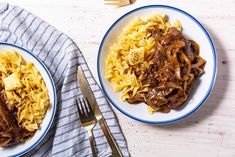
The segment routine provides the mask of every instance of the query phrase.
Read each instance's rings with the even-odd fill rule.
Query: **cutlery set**
[[[77,72],[77,76],[78,84],[80,88],[83,98],[78,99],[76,103],[78,108],[78,112],[80,117],[81,124],[88,132],[93,155],[95,157],[97,156],[96,151],[93,133],[93,129],[97,123],[99,124],[104,134],[111,149],[113,157],[121,157],[123,156],[114,138],[111,133],[105,120],[100,110],[93,93],[85,76],[80,66],[78,66]]]

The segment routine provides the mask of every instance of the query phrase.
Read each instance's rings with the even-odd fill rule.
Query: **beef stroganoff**
[[[7,50],[0,53],[0,146],[10,146],[18,143],[23,142],[31,138],[37,130],[42,122],[48,108],[50,104],[48,93],[45,83],[42,77],[39,72],[31,62],[26,62],[22,56],[18,53],[13,50]]]
[[[110,51],[107,57],[105,73],[105,78],[111,82],[112,82],[115,92],[121,91],[121,99],[126,101],[132,104],[136,103],[145,102],[148,106],[150,112],[157,112],[168,113],[172,109],[176,109],[184,104],[192,90],[193,83],[204,73],[204,67],[206,62],[200,55],[200,46],[195,41],[187,39],[185,37],[182,33],[182,29],[181,24],[178,20],[171,24],[167,16],[162,14],[158,14],[147,18],[138,18],[132,23],[130,27],[126,28],[115,43],[110,47]]]

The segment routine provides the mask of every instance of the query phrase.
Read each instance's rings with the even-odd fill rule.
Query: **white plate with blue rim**
[[[216,50],[209,34],[206,30],[198,20],[188,13],[184,11],[174,7],[162,5],[151,5],[147,6],[144,6],[133,10],[125,14],[118,19],[113,23],[104,36],[100,45],[98,53],[97,64],[98,77],[102,88],[104,92],[111,104],[121,112],[129,117],[142,122],[152,124],[163,124],[172,123],[180,120],[188,116],[194,112],[206,101],[210,94],[215,83],[217,71],[217,61]],[[162,13],[167,15],[171,21],[179,20],[181,22],[183,29],[183,33],[186,37],[195,41],[200,45],[200,54],[207,62],[204,69],[205,73],[199,79],[197,85],[193,90],[194,90],[189,100],[185,103],[181,109],[177,110],[171,110],[168,114],[161,113],[149,114],[147,111],[147,106],[144,102],[137,105],[131,105],[126,102],[120,100],[121,92],[116,93],[113,91],[113,87],[112,83],[105,79],[105,70],[106,58],[109,52],[109,49],[112,44],[117,41],[117,37],[122,33],[123,28],[127,27],[136,17],[145,17],[150,16],[154,14]]]
[[[48,131],[53,121],[56,111],[57,98],[56,95],[56,90],[53,79],[52,78],[48,69],[47,68],[40,59],[31,52],[30,52],[23,48],[9,43],[0,42],[0,53],[5,50],[14,50],[20,54],[26,61],[27,62],[32,62],[36,68],[40,73],[45,83],[48,90],[48,93],[50,101],[50,107],[48,108],[45,116],[42,123],[41,123],[39,128],[36,132],[32,138],[25,142],[17,144],[13,146],[6,148],[0,148],[0,155],[1,157],[10,156],[21,156],[26,153],[33,149],[44,137]]]

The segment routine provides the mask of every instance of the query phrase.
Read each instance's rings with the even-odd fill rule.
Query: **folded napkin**
[[[57,112],[55,119],[50,129],[47,134],[39,144],[32,150],[26,154],[26,156],[55,157],[65,157],[70,156],[85,157],[92,156],[90,145],[87,132],[83,127],[82,129],[77,112],[77,108],[75,104],[76,99],[82,95],[77,84],[76,76],[76,72],[78,65],[81,65],[83,70],[92,89],[102,112],[110,129],[124,156],[129,156],[126,142],[119,125],[113,112],[96,82],[93,77],[81,52],[74,42],[66,35],[55,29],[55,28],[44,21],[25,10],[19,7],[10,5],[6,3],[0,3],[0,41],[15,44],[28,50],[38,56],[45,64],[49,70],[54,80],[56,86],[58,99]],[[97,125],[94,129],[95,142],[99,156],[111,156],[110,149],[99,125]]]

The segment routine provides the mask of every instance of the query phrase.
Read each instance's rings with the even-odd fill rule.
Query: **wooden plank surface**
[[[133,5],[125,7],[119,8],[104,5],[102,0],[8,0],[9,3],[20,6],[28,10],[67,34],[74,40],[82,51],[94,75],[97,80],[96,63],[96,58],[100,41],[109,26],[121,15],[134,8],[149,4],[164,4],[174,6],[182,9],[188,12],[198,19],[206,28],[211,35],[217,50],[219,69],[216,84],[211,95],[204,105],[199,110],[189,117],[179,122],[173,124],[156,126],[144,124],[133,120],[123,115],[114,109],[116,112],[127,140],[130,151],[133,157],[150,157],[159,156],[170,157],[174,156],[187,157],[235,157],[235,91],[234,93],[235,86],[235,55],[235,0],[196,0],[198,1],[190,0],[155,0],[139,0]]]

